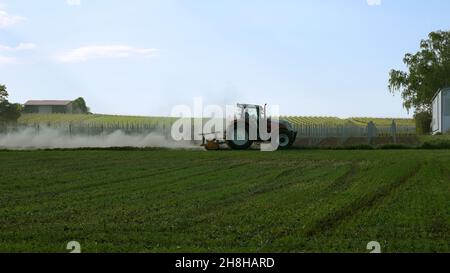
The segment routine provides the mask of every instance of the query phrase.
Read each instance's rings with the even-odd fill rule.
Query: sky
[[[406,52],[417,52],[420,40],[426,38],[430,31],[450,29],[450,1],[436,0],[180,0],[0,0],[0,83],[7,85],[11,101],[23,103],[32,99],[73,99],[83,96],[94,113],[131,115],[162,116],[170,115],[174,106],[182,104],[193,106],[194,98],[201,97],[205,104],[266,103],[279,106],[282,115],[357,117],[408,117],[412,115],[403,108],[400,94],[393,96],[387,88],[390,69],[405,69],[402,60]]]

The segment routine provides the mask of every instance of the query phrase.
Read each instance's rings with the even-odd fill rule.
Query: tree
[[[432,99],[438,90],[445,87],[449,87],[450,83],[450,31],[439,31],[430,33],[428,39],[420,41],[420,49],[416,54],[407,53],[403,60],[409,71],[390,70],[389,90],[393,93],[400,92],[404,101],[404,106],[408,111],[414,107],[416,113],[426,112],[430,113],[431,109]]]
[[[5,85],[0,85],[0,122],[15,122],[20,117],[21,113],[21,105],[19,104],[13,104],[8,101],[8,94],[7,89]]]
[[[16,122],[21,115],[21,108],[22,108],[20,104],[12,104],[7,101],[2,101],[4,102],[0,102],[0,122]]]
[[[73,101],[72,106],[73,104],[73,112],[76,113],[86,114],[89,113],[89,108],[88,108],[84,99],[84,98],[81,97]]]
[[[6,100],[7,100],[8,96],[8,94],[7,89],[5,85],[0,85],[0,102],[2,102]]]

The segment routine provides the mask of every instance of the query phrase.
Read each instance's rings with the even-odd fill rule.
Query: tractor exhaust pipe
[[[267,118],[267,104],[268,106],[267,102],[264,106],[264,120],[268,119]]]

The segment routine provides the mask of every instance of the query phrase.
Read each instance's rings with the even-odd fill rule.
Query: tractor
[[[250,148],[253,143],[259,143],[266,142],[261,139],[260,132],[260,121],[262,120],[267,121],[267,130],[269,134],[272,130],[272,126],[278,126],[279,132],[279,149],[287,149],[291,147],[295,141],[297,136],[297,133],[289,122],[281,120],[277,123],[272,123],[271,118],[267,118],[267,104],[263,107],[258,105],[248,104],[238,104],[237,109],[238,111],[236,117],[232,123],[228,125],[229,130],[234,126],[234,136],[227,138],[227,133],[224,132],[223,142],[216,139],[206,140],[205,136],[209,134],[203,134],[203,146],[208,150],[219,150],[221,144],[226,144],[231,150],[246,150]],[[256,125],[256,130],[257,134],[256,139],[250,139],[249,134],[251,124]],[[240,128],[239,123],[245,124],[245,128]],[[217,134],[217,132],[208,135]]]

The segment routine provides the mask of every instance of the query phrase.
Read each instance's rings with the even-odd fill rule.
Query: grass
[[[78,150],[69,151],[0,151],[0,252],[65,252],[66,243],[73,240],[81,242],[83,252],[366,252],[367,243],[374,240],[381,243],[383,252],[450,252],[450,151],[406,150],[340,151],[288,151],[272,153],[249,152],[214,152],[167,150]]]
[[[449,141],[450,143],[450,134],[445,134],[443,135],[420,135],[419,138],[422,142],[432,142],[437,141],[435,142],[444,141]]]

